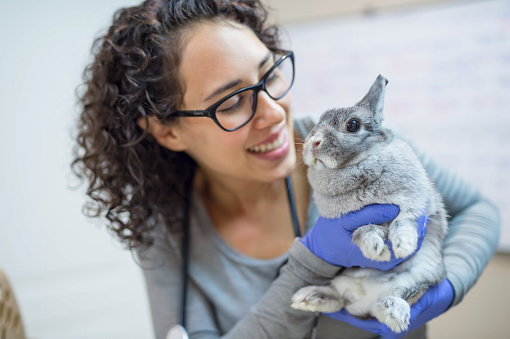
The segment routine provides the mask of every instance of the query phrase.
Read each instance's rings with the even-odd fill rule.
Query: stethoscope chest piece
[[[188,333],[186,331],[181,325],[176,325],[172,326],[167,334],[166,339],[189,339]]]

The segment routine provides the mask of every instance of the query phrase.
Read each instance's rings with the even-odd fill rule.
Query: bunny
[[[443,241],[447,231],[447,216],[442,200],[418,158],[408,144],[382,125],[385,90],[388,81],[380,74],[364,98],[352,107],[329,110],[322,114],[318,123],[311,131],[305,141],[303,153],[304,162],[308,165],[308,177],[320,215],[326,218],[336,218],[370,204],[397,204],[400,209],[399,215],[391,222],[381,225],[366,225],[354,230],[352,240],[361,250],[364,256],[374,261],[389,261],[392,253],[384,240],[390,240],[395,258],[406,258],[415,252],[418,245],[417,220],[424,211],[429,218],[428,228],[420,249],[412,256],[391,270],[383,271],[366,268],[345,268],[326,286],[307,286],[297,291],[292,298],[291,307],[307,311],[334,312],[344,308],[351,314],[360,318],[374,317],[398,334],[409,327],[410,306],[420,298],[428,287],[442,281],[446,275],[443,263],[442,250]]]

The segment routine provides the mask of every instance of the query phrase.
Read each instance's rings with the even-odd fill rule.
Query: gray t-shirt
[[[238,252],[229,246],[217,232],[198,194],[193,192],[190,213],[191,236],[187,309],[187,329],[191,339],[200,338],[309,338],[314,320],[312,313],[295,310],[290,307],[291,296],[300,288],[312,284],[326,284],[338,272],[339,268],[326,263],[306,249],[297,239],[286,254],[269,260],[254,259]],[[477,280],[496,248],[499,237],[499,217],[497,209],[480,195],[478,191],[445,169],[440,167],[424,154],[417,152],[431,178],[443,196],[448,214],[451,216],[449,232],[444,245],[445,264],[448,278],[455,290],[454,305],[461,301],[465,294]],[[138,256],[145,275],[156,339],[164,339],[169,328],[177,322],[180,301],[181,283],[179,241],[166,241],[162,224],[155,232],[155,244]],[[321,315],[319,321],[317,338],[377,338],[373,334]],[[304,138],[314,124],[309,118],[294,122],[298,134]],[[307,229],[313,226],[319,215],[311,197],[308,214]],[[425,338],[425,329],[421,328],[409,334],[406,338]]]

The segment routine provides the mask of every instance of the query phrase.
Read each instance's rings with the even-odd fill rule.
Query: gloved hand
[[[374,333],[388,339],[394,339],[401,338],[410,331],[414,330],[422,326],[429,321],[445,312],[449,307],[453,301],[454,297],[454,291],[450,282],[445,278],[439,285],[431,286],[419,300],[415,304],[411,306],[411,310],[410,325],[407,331],[398,334],[393,332],[384,324],[374,318],[366,320],[359,319],[353,316],[344,309],[340,311],[332,313],[323,313],[327,316],[343,322],[348,323],[360,329]]]
[[[394,205],[373,204],[365,207],[357,211],[349,213],[341,217],[333,219],[319,218],[316,223],[300,241],[314,254],[329,263],[338,266],[348,267],[357,266],[365,268],[372,268],[382,270],[388,270],[393,268],[407,258],[402,258],[396,259],[393,253],[390,241],[386,242],[392,254],[390,261],[386,262],[374,261],[365,257],[362,253],[359,247],[352,242],[352,233],[360,226],[371,224],[381,224],[392,220],[398,215],[399,211],[398,206]],[[420,248],[428,225],[428,219],[424,210],[417,222],[418,236],[418,249]]]

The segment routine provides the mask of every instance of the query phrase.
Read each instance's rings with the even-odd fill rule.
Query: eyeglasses
[[[257,84],[239,89],[221,99],[204,110],[175,111],[167,116],[170,117],[209,117],[222,129],[229,132],[234,131],[244,126],[252,119],[256,112],[258,91],[264,90],[273,100],[278,100],[287,94],[293,84],[295,71],[294,66],[294,55],[292,51],[283,51],[275,52],[275,56],[282,53],[282,55]]]

